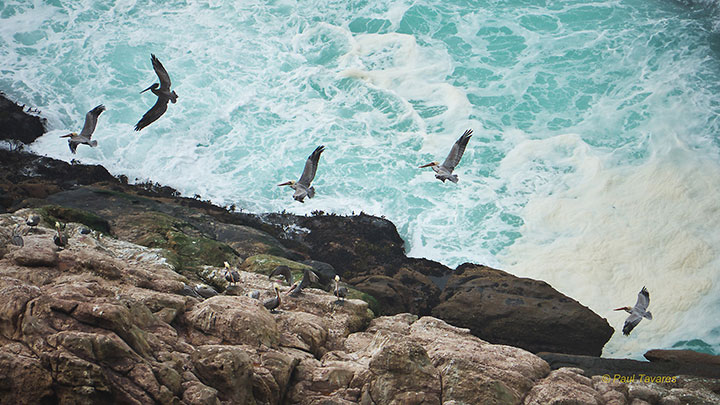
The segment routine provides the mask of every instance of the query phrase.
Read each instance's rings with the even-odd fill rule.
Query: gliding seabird
[[[73,132],[69,134],[61,136],[61,138],[68,138],[68,144],[72,153],[76,154],[76,149],[79,144],[85,144],[91,147],[97,146],[97,140],[91,140],[91,137],[96,127],[98,116],[107,109],[102,105],[98,105],[93,109],[86,113],[84,125],[80,133],[80,134]]]
[[[456,141],[447,157],[441,166],[436,160],[421,166],[418,168],[431,167],[436,172],[435,177],[444,183],[446,179],[454,183],[458,183],[458,176],[452,173],[454,169],[460,161],[473,131],[470,129],[465,131],[461,137]]]
[[[151,54],[151,61],[160,83],[155,83],[150,86],[141,92],[142,93],[149,90],[157,96],[157,100],[153,107],[145,113],[135,127],[135,131],[139,131],[146,127],[161,117],[167,111],[168,102],[176,103],[178,96],[175,92],[171,90],[171,81],[169,75],[160,61],[156,58],[154,54]]]
[[[302,203],[305,197],[309,198],[313,198],[315,194],[315,188],[310,186],[315,176],[320,156],[324,150],[324,146],[322,145],[317,147],[307,159],[303,172],[300,178],[297,182],[292,180],[277,185],[280,186],[289,186],[296,191],[292,197],[296,200]]]
[[[644,286],[638,294],[637,302],[632,309],[628,306],[614,309],[616,311],[623,310],[631,314],[626,320],[623,327],[623,334],[628,336],[632,330],[636,327],[643,318],[651,320],[653,319],[650,311],[647,311],[650,299],[649,293]]]

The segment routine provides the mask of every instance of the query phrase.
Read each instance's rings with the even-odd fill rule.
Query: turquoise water
[[[650,348],[691,347],[720,353],[720,277],[719,273],[720,126],[720,47],[714,2],[691,7],[669,0],[587,1],[417,1],[407,2],[261,1],[54,1],[0,0],[0,88],[13,98],[41,109],[51,129],[31,149],[60,159],[102,164],[115,174],[167,184],[188,195],[199,194],[221,205],[235,205],[246,211],[372,213],[392,220],[407,243],[408,254],[455,266],[467,261],[499,267],[517,275],[542,279],[596,311],[620,331],[625,315],[611,309],[632,304],[644,284],[651,292],[654,321],[643,321],[629,338],[617,333],[606,347],[604,355],[639,357]],[[138,93],[156,80],[149,62],[152,51],[168,70],[179,98],[163,117],[138,134],[131,129],[156,99],[149,93]],[[314,183],[318,196],[301,204],[291,200],[292,191],[275,185],[299,177],[306,157],[320,144],[326,145]],[[459,184],[441,183],[421,164],[445,158],[455,140],[469,127],[475,131],[457,171]],[[75,157],[59,135],[81,129],[85,112],[102,102],[106,107],[95,134],[98,148],[79,147]]]

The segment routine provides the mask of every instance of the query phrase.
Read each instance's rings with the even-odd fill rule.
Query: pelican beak
[[[152,87],[153,89],[154,84],[152,85],[140,92],[141,94],[151,89]]]
[[[627,308],[625,307],[622,307],[614,309],[614,311],[626,310],[625,309]]]
[[[431,162],[429,163],[418,167],[421,168],[429,167],[434,166],[438,164],[435,162]]]
[[[292,184],[292,181],[288,181],[280,184],[277,185],[280,186],[287,186]]]
[[[64,138],[71,137],[77,134],[75,133],[69,133],[69,134],[61,136],[60,137],[60,138]]]

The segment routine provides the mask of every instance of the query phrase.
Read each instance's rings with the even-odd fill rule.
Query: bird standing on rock
[[[64,248],[67,246],[68,242],[68,237],[66,233],[62,230],[61,225],[60,223],[56,221],[55,224],[56,232],[53,238],[54,244],[60,248]]]
[[[639,292],[636,304],[632,308],[628,306],[614,309],[616,311],[623,310],[631,314],[626,320],[623,327],[623,335],[628,336],[632,330],[636,327],[643,318],[651,320],[653,319],[650,311],[646,311],[649,305],[650,299],[649,293],[644,286],[640,292]]]
[[[39,215],[38,215],[33,214],[29,215],[26,221],[26,224],[31,227],[34,227],[38,225],[39,224],[41,219]]]
[[[334,279],[335,281],[335,285],[334,294],[337,298],[337,301],[343,301],[346,296],[347,296],[348,292],[348,291],[347,287],[342,286],[342,288],[339,284],[340,280],[340,276],[336,275]]]
[[[281,305],[281,300],[279,292],[279,287],[278,285],[274,283],[273,288],[275,292],[275,297],[269,299],[264,301],[263,304],[266,309],[270,310],[271,313],[275,313],[277,308]]]
[[[235,270],[230,269],[230,265],[228,262],[224,262],[225,270],[225,278],[229,283],[234,284],[240,281],[240,277],[239,273]]]

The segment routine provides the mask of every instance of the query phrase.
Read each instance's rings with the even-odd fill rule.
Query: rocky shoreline
[[[398,403],[538,403],[712,403],[720,400],[720,368],[710,359],[645,363],[597,358],[613,332],[607,321],[545,283],[474,264],[464,264],[453,270],[430,260],[405,257],[402,240],[391,221],[371,216],[246,214],[180,195],[172,189],[155,184],[131,185],[98,166],[70,164],[19,150],[44,132],[31,122],[43,122],[0,95],[0,139],[13,146],[0,152],[0,302],[0,403],[303,403]],[[272,287],[267,273],[282,263],[297,271],[312,267],[322,279],[299,298],[287,298],[278,315],[269,313],[258,301],[243,295],[254,288],[268,298]],[[351,288],[350,299],[339,304],[328,291],[335,273]],[[56,221],[66,224],[71,243],[61,251],[53,245],[51,225]],[[603,375],[675,376],[675,381],[605,381]],[[231,287],[223,277],[222,265],[226,260],[241,271],[242,281]],[[202,283],[220,294],[207,299],[188,296],[187,290]],[[24,235],[24,247],[9,244],[16,225]],[[38,227],[29,227],[23,222],[32,212],[43,219]]]

